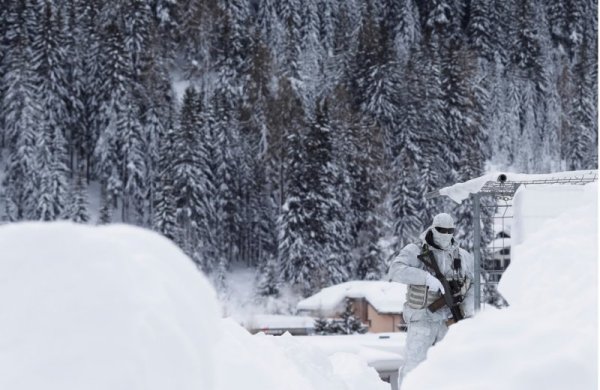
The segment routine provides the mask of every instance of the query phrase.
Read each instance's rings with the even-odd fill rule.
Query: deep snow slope
[[[310,390],[386,390],[388,386],[366,362],[356,355],[329,357],[325,352],[291,337],[276,339],[262,335],[253,336],[233,321],[222,318],[214,289],[188,257],[168,240],[153,232],[125,225],[96,227],[63,222],[7,224],[0,228],[0,390],[240,390],[276,390],[287,389]]]

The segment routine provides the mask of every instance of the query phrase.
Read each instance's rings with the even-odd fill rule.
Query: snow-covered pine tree
[[[276,4],[276,10],[278,18],[278,22],[281,24],[284,36],[283,46],[283,55],[275,57],[281,60],[278,63],[278,67],[284,75],[288,77],[292,80],[299,80],[299,63],[300,59],[299,42],[301,42],[302,32],[301,33],[302,23],[302,16],[301,12],[303,8],[301,2],[297,0],[279,0]]]
[[[71,186],[71,191],[66,211],[65,218],[77,223],[87,223],[91,218],[88,209],[88,203],[86,191],[82,174],[77,172]]]
[[[145,202],[147,198],[148,182],[148,175],[145,158],[146,148],[145,137],[142,131],[143,129],[140,121],[139,108],[135,108],[134,103],[130,101],[124,114],[117,123],[117,130],[120,140],[120,152],[122,164],[123,199],[122,206],[122,221],[129,223],[134,223],[140,225],[143,223],[146,207]]]
[[[340,248],[336,240],[345,240],[335,236],[339,210],[330,180],[336,175],[332,170],[332,137],[326,104],[321,102],[314,121],[310,126],[306,134],[297,133],[288,135],[290,169],[288,175],[288,192],[280,222],[281,233],[279,254],[283,273],[283,279],[294,283],[302,293],[306,295],[326,286],[346,280],[348,274],[343,259],[344,248]]]
[[[422,158],[418,158],[415,172],[417,176],[413,182],[417,184],[416,191],[420,203],[417,220],[421,222],[421,230],[428,225],[434,215],[440,207],[438,199],[425,200],[425,194],[443,187],[446,183],[449,161],[456,160],[451,155],[452,151],[449,147],[452,141],[448,136],[442,87],[442,62],[439,53],[439,43],[435,42],[440,37],[433,37],[429,44],[425,42],[415,54],[418,66],[414,69],[421,75],[417,83],[418,109],[418,123],[419,135],[416,142],[419,146],[419,154]]]
[[[149,179],[148,188],[148,225],[153,226],[154,211],[161,185],[161,143],[166,136],[167,131],[171,131],[175,125],[176,117],[175,107],[173,103],[175,99],[164,63],[159,63],[153,66],[146,78],[145,83],[151,87],[146,88],[148,95],[142,119],[144,142],[146,146],[144,157]]]
[[[85,93],[85,89],[91,87],[86,84],[86,80],[90,75],[85,75],[84,64],[84,46],[80,40],[84,40],[85,30],[79,13],[82,7],[81,1],[73,1],[65,4],[65,21],[62,34],[64,38],[65,51],[64,62],[67,89],[66,104],[67,115],[66,120],[66,125],[64,130],[67,143],[68,163],[69,170],[75,178],[79,173],[75,169],[86,169],[86,165],[81,163],[86,157],[85,139],[87,119],[85,115],[86,110],[83,99]],[[91,49],[85,45],[87,50]]]
[[[276,227],[276,210],[271,193],[272,189],[267,172],[268,166],[269,135],[268,122],[269,118],[268,105],[271,98],[270,83],[274,66],[271,54],[265,44],[263,36],[257,28],[252,39],[249,72],[249,77],[247,83],[247,97],[243,106],[240,122],[247,125],[241,128],[248,137],[245,143],[248,152],[245,157],[249,162],[249,172],[250,176],[243,179],[254,188],[250,191],[247,209],[251,212],[246,223],[250,225],[251,231],[247,239],[252,248],[254,263],[261,265],[267,258],[276,257],[277,240]]]
[[[181,235],[177,238],[177,242],[186,253],[191,256],[198,244],[197,237],[198,224],[201,220],[200,210],[202,201],[202,193],[204,177],[200,158],[202,145],[197,142],[201,126],[198,110],[198,102],[199,96],[194,87],[188,87],[184,94],[179,127],[174,134],[173,143],[173,151],[172,176],[175,199],[177,225],[180,230]]]
[[[111,207],[116,208],[121,197],[124,184],[123,147],[123,138],[125,134],[119,133],[130,125],[134,126],[135,122],[127,120],[135,114],[135,109],[131,102],[132,97],[130,88],[131,78],[131,72],[130,59],[125,51],[123,34],[120,26],[116,22],[111,22],[102,33],[101,64],[102,83],[99,93],[99,103],[100,107],[98,116],[99,130],[98,139],[95,145],[94,154],[95,171],[101,184],[103,197],[103,208]]]
[[[415,240],[422,228],[427,222],[422,220],[421,210],[425,207],[423,199],[423,194],[419,192],[421,178],[419,168],[426,157],[419,141],[423,138],[421,124],[421,113],[419,108],[425,98],[422,77],[416,59],[412,58],[407,64],[401,96],[402,108],[395,138],[391,149],[394,156],[391,179],[390,202],[394,234],[398,239],[397,243],[399,248]]]
[[[336,155],[334,142],[335,134],[331,124],[331,115],[329,111],[329,100],[317,100],[316,118],[307,135],[307,162],[306,179],[317,177],[319,182],[308,186],[309,193],[307,199],[315,199],[314,217],[320,221],[314,221],[316,226],[319,222],[323,224],[323,231],[325,243],[322,254],[327,257],[325,266],[328,273],[327,284],[337,284],[348,280],[352,269],[350,253],[351,247],[351,231],[352,217],[348,210],[350,197],[344,187],[346,176],[345,172],[340,172],[340,161],[335,160]],[[313,161],[316,165],[312,166]]]
[[[340,329],[343,334],[359,334],[366,333],[368,327],[359,320],[355,315],[352,301],[346,297],[345,303],[345,307],[344,312],[340,316]]]
[[[367,280],[379,279],[382,274],[383,261],[377,242],[383,234],[383,225],[380,208],[385,191],[384,184],[387,180],[384,176],[384,142],[381,130],[372,119],[366,119],[352,109],[350,96],[345,86],[341,84],[337,87],[330,109],[332,120],[334,155],[334,163],[339,172],[335,191],[344,210],[345,217],[343,234],[340,231],[340,239],[347,241],[351,255],[350,264],[352,279]]]
[[[6,202],[5,207],[6,219],[12,221],[33,218],[33,211],[35,207],[35,199],[34,195],[39,185],[38,178],[39,173],[36,166],[36,144],[42,130],[39,123],[40,115],[39,97],[37,93],[37,75],[32,66],[32,46],[27,26],[32,22],[27,19],[36,16],[27,9],[15,7],[10,14],[11,25],[9,27],[12,50],[4,58],[6,69],[3,81],[5,87],[3,96],[2,109],[4,124],[4,134],[8,151],[8,155],[3,184]]]
[[[566,145],[563,157],[569,170],[590,169],[597,167],[597,145],[598,135],[596,94],[595,71],[597,62],[593,60],[597,54],[593,48],[591,40],[586,33],[576,56],[575,64],[573,68],[573,75],[574,91],[568,113],[569,115],[568,130],[564,141]]]
[[[493,35],[495,30],[492,26],[499,21],[492,19],[496,16],[493,3],[486,0],[471,0],[470,7],[469,23],[467,27],[467,35],[470,46],[476,55],[483,58],[489,62],[493,62],[497,49],[497,37]]]
[[[150,4],[148,0],[131,0],[124,4],[122,11],[124,20],[124,44],[127,52],[131,58],[132,72],[132,78],[141,86],[141,80],[145,72],[147,72],[152,58],[155,54],[152,49],[153,42],[152,41],[155,37],[153,33],[154,29]],[[143,93],[143,91],[136,91],[138,93]]]
[[[69,141],[72,149],[70,153],[76,155],[71,158],[73,167],[78,167],[84,170],[86,181],[89,182],[94,176],[94,150],[102,127],[104,119],[100,113],[100,104],[103,98],[101,85],[106,78],[106,69],[103,65],[105,61],[99,61],[101,53],[100,41],[101,29],[98,16],[101,7],[96,0],[88,0],[86,1],[75,1],[70,4],[70,16],[77,18],[68,25],[69,30],[66,34],[68,45],[68,58],[70,69],[71,104],[73,111],[70,116],[71,121],[76,123],[70,123],[71,133]],[[75,164],[75,160],[84,162],[84,164]]]
[[[358,36],[358,45],[353,62],[349,71],[349,78],[348,82],[354,98],[354,107],[375,116],[380,112],[376,110],[380,107],[372,107],[370,111],[368,105],[376,100],[373,95],[373,85],[380,81],[383,75],[377,72],[377,80],[373,80],[373,74],[378,71],[380,66],[384,64],[389,57],[390,53],[386,52],[385,48],[372,43],[381,41],[381,29],[377,21],[377,10],[374,11],[372,3],[367,3],[364,13]]]
[[[175,155],[174,142],[175,135],[173,129],[169,129],[160,135],[160,144],[159,157],[157,167],[158,183],[155,197],[156,203],[153,209],[153,228],[171,240],[175,241],[178,236],[175,191],[173,177],[173,165],[175,161]]]
[[[68,193],[67,177],[69,173],[67,165],[67,144],[65,133],[69,123],[68,98],[68,83],[65,65],[65,44],[62,25],[62,17],[60,13],[54,14],[51,3],[46,2],[42,9],[42,13],[32,47],[32,61],[33,67],[39,81],[39,91],[41,114],[40,120],[43,131],[38,135],[36,149],[37,168],[41,177],[40,185],[36,192],[36,206],[35,211],[31,210],[35,219],[52,220],[62,217],[65,209]]]
[[[453,159],[446,159],[450,174],[448,182],[464,182],[483,175],[484,171],[485,152],[487,144],[487,128],[484,120],[483,105],[486,101],[485,96],[478,91],[481,87],[478,78],[476,59],[464,45],[453,39],[448,45],[448,49],[445,59],[443,86],[447,128],[448,135],[451,140],[448,148],[452,153]],[[473,234],[472,206],[471,200],[465,200],[456,208],[454,215],[458,228],[456,238],[465,243],[466,247],[471,247]]]
[[[263,266],[259,268],[258,275],[257,290],[257,294],[262,297],[278,297],[280,293],[280,288],[278,276],[276,259],[274,257],[270,257],[267,261],[265,261]]]
[[[10,15],[9,0],[0,0],[0,81],[4,80],[4,76],[7,71],[7,65],[5,61],[7,54],[11,48],[11,45],[8,37],[8,33],[10,25]],[[1,108],[0,109],[0,134],[0,146],[5,147],[4,122],[4,114]],[[0,90],[0,108],[5,91],[5,86],[1,83]]]
[[[314,229],[307,221],[310,215],[306,205],[306,196],[310,184],[304,180],[307,157],[307,148],[301,141],[304,136],[305,117],[300,99],[287,79],[283,79],[280,85],[279,97],[282,109],[280,118],[281,127],[274,128],[280,132],[282,153],[281,160],[281,166],[275,168],[280,170],[281,190],[286,191],[281,194],[283,201],[278,219],[278,262],[280,266],[281,280],[292,283],[303,295],[308,296],[318,288],[324,286],[323,254],[315,255],[306,239],[307,232]],[[312,240],[323,238],[316,236],[309,239]]]
[[[393,48],[395,52],[395,59],[402,67],[406,64],[410,57],[410,53],[413,47],[418,43],[421,38],[421,30],[419,20],[418,10],[414,0],[404,0],[400,1],[390,0],[385,0],[386,5],[385,8],[389,12],[384,22],[391,35],[391,42],[393,42]]]
[[[326,318],[322,317],[318,317],[315,319],[314,326],[314,331],[316,335],[326,335],[328,330],[328,321]]]

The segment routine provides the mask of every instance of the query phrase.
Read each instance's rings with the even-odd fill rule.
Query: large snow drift
[[[336,355],[328,357],[325,352],[291,337],[277,338],[261,335],[253,336],[231,320],[222,319],[214,290],[189,259],[170,241],[152,232],[124,225],[94,227],[63,223],[25,223],[4,225],[0,231],[0,389],[21,390],[166,390],[284,390],[384,390],[388,388],[364,359],[354,355]]]
[[[212,288],[187,257],[165,238],[147,231],[126,226],[88,227],[65,223],[27,223],[3,225],[0,229],[0,349],[0,389],[61,389],[109,389],[113,390],[154,389],[211,389],[214,385],[211,361],[214,357],[219,312],[216,297]]]
[[[515,221],[520,227],[516,237],[521,244],[513,244],[511,264],[500,281],[499,289],[511,305],[505,309],[484,311],[475,318],[453,326],[445,340],[430,350],[426,361],[409,374],[403,384],[402,390],[421,389],[478,389],[546,389],[597,389],[597,235],[597,183],[581,187],[556,185],[552,186],[533,186],[519,189],[515,197]],[[520,206],[537,205],[535,209]],[[557,207],[562,211],[557,215]]]

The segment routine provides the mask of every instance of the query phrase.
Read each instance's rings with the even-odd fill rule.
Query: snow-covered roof
[[[571,171],[542,174],[531,174],[515,173],[495,171],[474,179],[462,183],[458,183],[451,186],[440,189],[438,194],[447,196],[456,202],[459,203],[468,198],[470,194],[478,193],[488,182],[496,182],[501,175],[505,176],[507,182],[520,182],[550,180],[556,179],[557,180],[564,179],[579,178],[590,179],[597,176],[597,170],[587,170],[583,171]]]
[[[296,329],[303,328],[310,329],[314,328],[315,318],[308,316],[273,315],[267,314],[255,314],[247,322],[246,327],[253,329]]]
[[[299,302],[297,306],[298,310],[303,310],[321,312],[325,314],[337,311],[343,308],[343,303],[346,298],[364,298],[380,313],[398,313],[402,312],[405,299],[406,289],[406,285],[394,282],[378,281],[352,281],[325,288],[316,294]]]

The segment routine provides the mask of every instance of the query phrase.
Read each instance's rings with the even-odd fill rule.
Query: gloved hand
[[[426,281],[425,283],[429,288],[430,290],[435,292],[439,290],[442,294],[446,293],[442,284],[437,278],[432,275],[428,273],[426,277]]]

